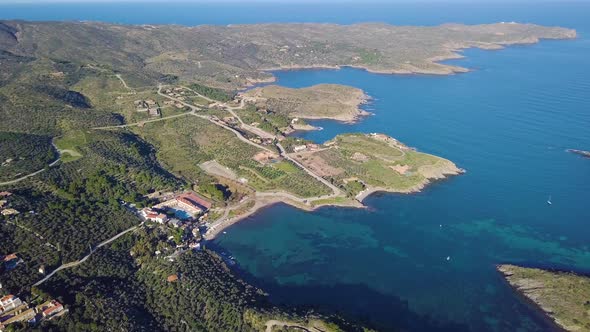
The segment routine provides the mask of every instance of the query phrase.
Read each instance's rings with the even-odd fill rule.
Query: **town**
[[[68,310],[62,304],[55,300],[49,300],[37,305],[32,306],[14,295],[9,294],[0,298],[0,331],[4,331],[9,325],[20,322],[25,322],[31,325],[35,325],[44,320],[50,320],[58,317],[68,312]]]
[[[192,191],[178,193],[157,193],[150,195],[150,198],[158,200],[159,203],[142,209],[137,212],[151,227],[158,224],[168,226],[172,234],[169,239],[170,243],[178,250],[168,257],[170,259],[184,250],[191,249],[199,249],[202,237],[200,232],[206,228],[204,221],[210,208],[212,203]],[[154,255],[160,255],[162,252],[155,252]]]

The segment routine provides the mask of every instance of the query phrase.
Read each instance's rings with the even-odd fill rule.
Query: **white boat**
[[[547,201],[547,204],[550,205],[552,205],[551,197],[550,195]]]

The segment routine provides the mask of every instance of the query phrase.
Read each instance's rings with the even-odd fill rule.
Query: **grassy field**
[[[61,152],[61,158],[62,162],[69,162],[77,160],[83,156],[81,150],[80,152],[80,147],[89,143],[91,139],[91,135],[87,132],[82,130],[75,130],[66,133],[62,136],[58,138],[54,139],[54,143]]]
[[[344,121],[352,121],[362,114],[358,107],[365,100],[365,95],[363,91],[359,89],[347,86],[332,84],[322,84],[304,88],[289,88],[273,85],[253,89],[244,93],[244,96],[251,98],[256,98],[256,105],[260,108],[265,108],[284,116],[291,118],[308,118],[313,119],[326,118]]]
[[[358,179],[359,184],[363,183],[372,187],[378,187],[395,191],[403,192],[415,190],[432,178],[437,178],[446,173],[454,173],[458,171],[452,162],[435,156],[414,151],[398,143],[387,142],[362,134],[338,135],[333,141],[331,148],[315,152],[294,154],[303,164],[339,185],[352,196],[365,188],[361,185],[355,186],[348,179]]]
[[[140,128],[133,128],[136,132],[156,147],[158,159],[169,169],[193,182],[200,183],[207,183],[212,181],[198,165],[213,160],[230,169],[239,177],[247,179],[249,185],[257,190],[282,190],[290,192],[301,197],[306,197],[322,195],[330,192],[328,188],[291,163],[286,161],[268,165],[262,165],[251,158],[261,150],[253,146],[240,141],[233,133],[198,117],[191,116],[186,118],[169,120],[155,123],[149,123]]]
[[[553,272],[545,270],[532,268],[527,268],[510,265],[502,265],[497,268],[503,273],[510,284],[538,305],[560,325],[564,329],[568,331],[590,331],[590,278],[571,273],[559,272]]]

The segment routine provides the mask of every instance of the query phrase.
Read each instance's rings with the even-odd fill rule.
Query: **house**
[[[43,265],[41,265],[38,270],[39,273],[44,275],[46,271],[45,268],[45,266]]]
[[[19,264],[22,262],[24,262],[14,253],[12,254],[10,254],[3,257],[2,260],[4,267],[9,270],[13,269]]]
[[[0,197],[8,197],[12,195],[12,193],[6,191],[2,191],[1,193],[0,191]]]
[[[10,209],[5,209],[0,212],[3,216],[6,216],[19,214],[19,211],[15,210],[16,209],[8,208]]]
[[[1,208],[7,204],[7,200],[0,200],[0,208]]]
[[[298,146],[294,146],[293,149],[294,152],[299,152],[304,151],[308,148],[307,147],[306,145],[296,145]]]
[[[305,145],[307,146],[306,147],[311,150],[315,150],[319,149],[320,146],[317,144],[313,143],[309,143]]]
[[[231,116],[228,116],[223,118],[223,121],[230,125],[234,125],[238,123],[238,121],[235,117]]]
[[[148,111],[148,115],[153,117],[158,116],[160,116],[160,108],[158,107],[151,107],[146,111]]]
[[[0,299],[0,315],[1,315],[21,306],[23,303],[19,298],[11,294],[5,296]]]
[[[3,261],[5,262],[9,262],[13,260],[18,260],[18,255],[17,257],[16,253],[12,253],[12,254],[7,255],[2,258]]]
[[[53,300],[50,305],[47,309],[43,310],[42,314],[44,318],[50,317],[60,312],[64,309],[62,304],[55,300]]]
[[[175,274],[171,275],[170,274],[167,278],[167,282],[176,282],[178,280],[178,276]]]
[[[157,222],[162,224],[168,220],[168,217],[164,214],[153,211],[149,211],[151,212],[147,212],[144,217],[145,217],[146,220]]]
[[[2,307],[6,307],[11,305],[19,301],[19,298],[11,294],[10,294],[0,298],[0,306]]]

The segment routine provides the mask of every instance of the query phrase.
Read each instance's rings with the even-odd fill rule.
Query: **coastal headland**
[[[113,118],[101,120],[105,125],[86,127],[100,131],[126,130],[153,146],[159,163],[205,196],[226,198],[214,200],[219,216],[210,217],[208,237],[212,237],[228,225],[269,204],[282,202],[306,209],[329,205],[359,207],[367,196],[378,191],[409,193],[420,191],[432,181],[464,172],[449,160],[416,151],[395,139],[379,133],[340,135],[322,144],[288,137],[293,131],[318,129],[305,123],[305,119],[329,119],[354,123],[369,114],[360,107],[370,99],[362,90],[348,86],[325,84],[296,89],[270,85],[234,93],[253,84],[275,81],[270,70],[355,67],[382,74],[450,74],[469,71],[465,68],[439,63],[444,60],[462,57],[459,50],[472,47],[496,50],[509,45],[535,43],[542,39],[567,39],[577,37],[574,30],[528,24],[504,23],[477,25],[446,24],[432,27],[404,27],[373,23],[347,25],[325,24],[268,24],[188,27],[160,25],[129,26],[91,22],[42,22],[4,21],[0,24],[0,46],[17,67],[30,66],[37,77],[42,76],[44,84],[57,86],[68,94],[62,98],[74,106],[100,109]],[[68,126],[48,130],[64,137],[79,137]],[[48,41],[59,37],[63,46],[56,50]],[[2,109],[9,119],[16,108],[7,107]],[[12,123],[14,131],[27,122]],[[83,43],[89,39],[94,39],[92,47]],[[223,195],[211,187],[226,189]],[[73,144],[72,150],[84,149]],[[7,105],[17,104],[9,99]]]
[[[313,130],[304,119],[362,120],[362,103],[370,101],[364,92],[353,87],[325,84],[299,89],[270,86],[243,91],[253,85],[276,80],[270,70],[312,69],[352,67],[383,74],[425,74],[448,75],[470,70],[440,62],[459,57],[464,48],[499,49],[509,45],[535,43],[542,39],[575,39],[575,30],[514,23],[475,25],[448,24],[424,28],[372,23],[347,25],[325,24],[268,24],[188,27],[172,25],[123,25],[92,22],[33,22],[0,20],[0,159],[2,163],[0,200],[2,237],[11,272],[2,276],[2,288],[34,300],[48,292],[70,300],[72,324],[80,329],[103,326],[107,329],[132,329],[131,311],[154,320],[139,328],[171,330],[271,330],[284,327],[307,328],[315,324],[280,318],[279,311],[257,311],[266,307],[261,291],[236,278],[218,256],[200,246],[203,239],[212,239],[230,225],[271,204],[284,203],[309,211],[326,205],[362,208],[365,197],[377,191],[413,194],[433,182],[464,172],[450,160],[418,151],[383,133],[355,133],[338,135],[327,142],[314,142],[289,136],[295,130]],[[177,207],[188,203],[194,213],[185,220]],[[102,297],[114,288],[116,297]]]
[[[588,314],[590,310],[590,278],[569,272],[557,272],[534,268],[529,268],[505,264],[497,266],[497,270],[503,275],[511,286],[536,305],[561,328],[567,331],[590,331],[590,321]]]

